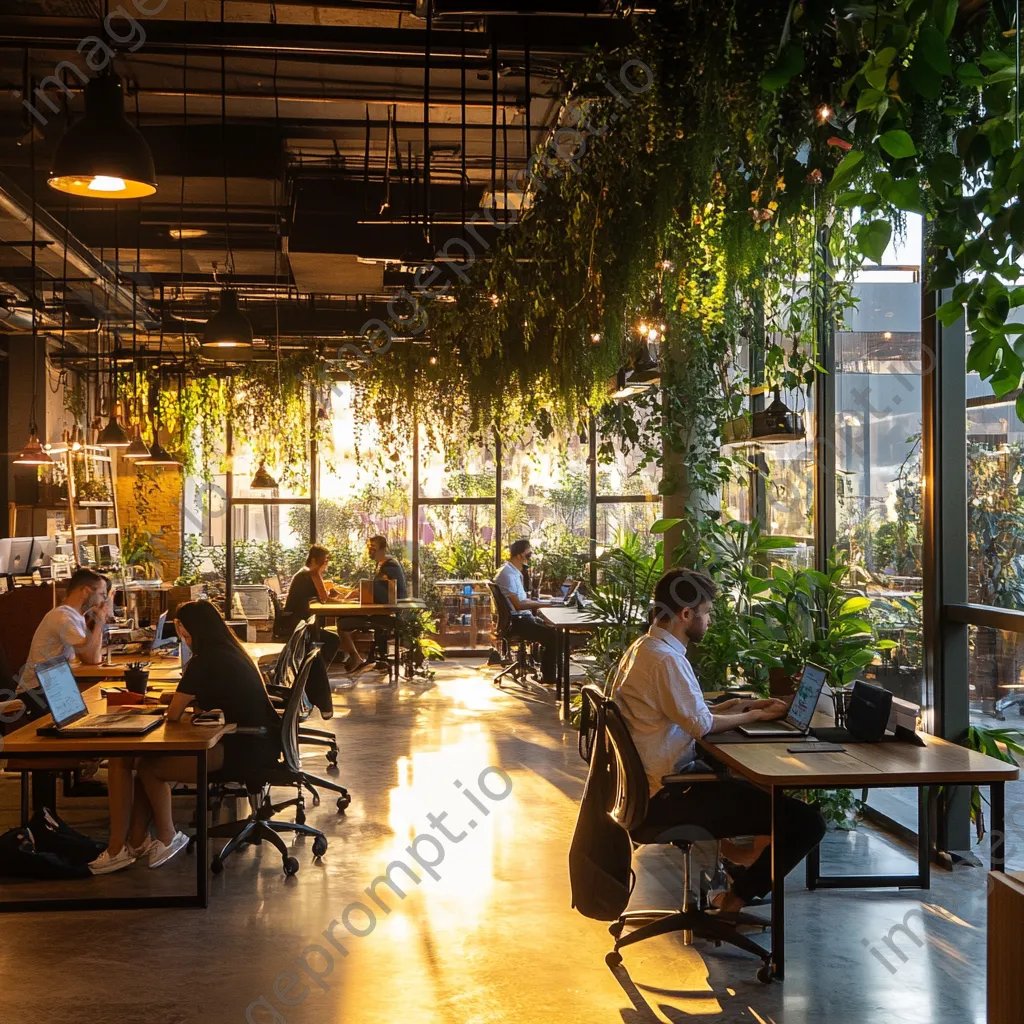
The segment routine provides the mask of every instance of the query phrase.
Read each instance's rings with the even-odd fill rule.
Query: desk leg
[[[568,630],[562,630],[562,681],[563,722],[568,724],[570,720],[570,696],[571,692],[570,681],[570,634]]]
[[[394,634],[395,649],[394,666],[394,683],[397,688],[400,680],[401,667],[400,660],[400,641],[397,623]]]
[[[1005,857],[1004,846],[1005,842],[1004,797],[1004,782],[991,782],[990,787],[990,844],[990,870],[1003,872],[1005,868]]]
[[[784,980],[784,957],[785,945],[784,922],[784,898],[785,878],[778,860],[778,845],[776,839],[781,830],[782,822],[782,790],[778,787],[772,787],[771,794],[772,819],[771,824],[771,873],[772,887],[771,918],[772,932],[771,937],[772,959],[774,976],[779,980]]]
[[[931,787],[923,786],[918,788],[918,862],[919,884],[922,889],[930,889],[930,865],[931,853],[930,834],[931,816],[930,812],[933,800]]]
[[[204,908],[208,907],[209,899],[208,889],[209,873],[208,832],[208,754],[205,749],[197,752],[196,805],[197,840],[196,848],[197,862],[197,904]]]

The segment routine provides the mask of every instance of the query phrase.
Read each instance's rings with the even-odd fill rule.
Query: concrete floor
[[[5,1022],[164,1024],[357,1021],[361,1024],[455,1024],[571,1022],[594,1024],[701,1021],[773,1024],[980,1022],[985,1021],[985,873],[977,868],[957,877],[936,869],[931,891],[805,892],[802,867],[791,875],[787,903],[788,971],[786,981],[763,987],[755,979],[757,961],[745,954],[683,943],[677,934],[627,948],[623,966],[613,972],[603,962],[611,943],[604,924],[582,918],[570,907],[566,856],[585,773],[572,731],[562,729],[552,708],[495,691],[481,662],[440,666],[435,683],[388,689],[367,681],[337,697],[333,725],[341,739],[340,780],[352,790],[353,804],[342,818],[327,795],[307,820],[326,831],[331,847],[321,862],[314,861],[305,838],[293,843],[302,870],[285,880],[278,856],[267,846],[241,852],[212,883],[209,910],[6,915],[1,922],[0,960]],[[913,870],[909,851],[863,825],[856,833],[827,835],[822,853],[825,871]],[[75,893],[188,888],[195,865],[184,856],[157,872],[139,864],[119,875],[73,883]],[[678,900],[678,861],[673,850],[647,848],[635,858],[638,879],[633,906],[672,905]],[[103,833],[102,802],[76,798],[60,807],[69,819]],[[0,827],[14,824],[18,785],[10,777],[0,780]],[[391,877],[405,898],[378,882],[375,901],[364,892],[396,859],[417,875],[395,866]],[[1024,867],[1024,847],[1010,835],[1010,867]],[[894,952],[883,939],[906,918],[914,936],[893,932]],[[307,761],[313,772],[327,772],[322,754]],[[40,883],[3,889],[39,895]],[[449,839],[429,824],[428,813],[448,830]]]

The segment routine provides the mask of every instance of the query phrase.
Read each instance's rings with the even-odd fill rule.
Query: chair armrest
[[[687,773],[678,773],[666,775],[662,777],[662,784],[666,786],[683,784],[688,785],[706,782],[715,782],[720,781],[720,776],[713,773],[706,773],[691,772]]]

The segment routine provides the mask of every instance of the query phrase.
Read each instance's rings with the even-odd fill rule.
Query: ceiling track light
[[[85,91],[85,115],[67,128],[55,151],[48,180],[49,186],[60,192],[106,200],[122,200],[137,199],[155,193],[157,188],[155,167],[150,149],[140,132],[125,118],[123,93],[120,77],[108,71],[88,82]]]

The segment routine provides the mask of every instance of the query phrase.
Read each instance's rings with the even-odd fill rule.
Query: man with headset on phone
[[[701,641],[710,625],[712,604],[718,588],[707,575],[686,569],[673,569],[663,575],[655,586],[652,622],[648,632],[632,644],[618,664],[611,692],[630,731],[647,774],[651,797],[645,825],[664,827],[683,825],[721,841],[722,856],[745,870],[734,872],[732,887],[713,901],[720,910],[734,913],[753,900],[764,896],[771,889],[771,796],[742,779],[725,778],[713,784],[663,786],[662,777],[680,772],[696,758],[696,739],[758,721],[781,718],[789,711],[787,701],[730,699],[708,707],[688,657],[689,644]],[[819,810],[792,797],[776,796],[783,801],[783,827],[776,836],[778,861],[785,876],[819,843],[826,830]],[[726,840],[743,834],[756,836],[752,849]]]

